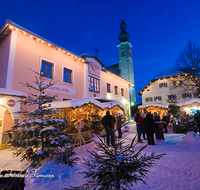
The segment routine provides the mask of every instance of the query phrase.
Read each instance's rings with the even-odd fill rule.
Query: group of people
[[[110,111],[107,111],[105,116],[102,119],[102,123],[105,129],[106,133],[106,135],[107,145],[110,146],[110,142],[111,140],[111,144],[114,148],[114,123],[117,122],[118,138],[122,138],[122,133],[121,129],[122,121],[121,115],[119,112],[117,117],[115,120],[115,117],[111,115],[110,116]]]
[[[154,138],[155,127],[154,126],[155,121],[159,121],[161,120],[159,114],[158,116],[157,112],[153,112],[155,113],[153,114],[152,115],[150,111],[149,114],[145,108],[142,114],[140,110],[137,111],[137,112],[134,119],[136,123],[138,138],[138,143],[142,143],[141,135],[143,134],[143,139],[146,140],[145,135],[146,133],[147,140],[149,145],[155,145]],[[167,117],[164,113],[163,116],[162,121],[167,121]],[[165,132],[167,132],[167,127],[168,126],[164,125],[165,129]]]
[[[161,120],[159,115],[155,111],[152,115],[150,111],[149,114],[145,108],[142,114],[140,110],[139,109],[135,115],[134,119],[136,123],[138,139],[138,143],[142,143],[141,135],[143,134],[143,139],[148,141],[148,144],[151,145],[155,145],[154,138],[154,134],[155,130],[154,125],[155,121],[159,121]],[[114,145],[114,123],[117,122],[118,138],[122,138],[122,130],[121,132],[122,120],[121,115],[119,112],[117,117],[118,118],[116,118],[110,114],[110,111],[107,111],[105,116],[102,119],[102,123],[105,129],[106,133],[106,137],[107,145],[110,146],[110,143],[113,147]],[[164,114],[163,114],[162,121],[167,121],[168,117]],[[165,132],[167,132],[167,126],[165,123],[164,128],[165,126]]]

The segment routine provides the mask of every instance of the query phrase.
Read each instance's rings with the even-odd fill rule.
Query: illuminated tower
[[[134,84],[135,84],[134,79],[134,73],[132,55],[132,46],[129,40],[130,35],[126,32],[126,28],[127,24],[125,23],[123,19],[122,18],[122,23],[120,24],[121,32],[119,35],[118,40],[119,38],[120,42],[117,46],[118,48],[119,66],[119,75],[123,78],[129,81]],[[129,86],[129,99],[130,103],[135,103],[136,101],[135,89],[135,85],[133,86]]]

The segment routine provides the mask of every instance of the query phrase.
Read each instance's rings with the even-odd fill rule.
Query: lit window
[[[159,86],[159,88],[166,87],[167,87],[167,83],[160,83]]]
[[[154,101],[157,102],[158,101],[162,101],[162,97],[160,96],[156,96],[158,97],[154,97]]]
[[[149,97],[145,98],[145,101],[148,102],[152,102],[152,97]]]
[[[96,92],[100,92],[100,88],[99,83],[100,85],[99,80],[99,79],[89,76],[89,91]]]
[[[124,96],[124,90],[125,89],[121,88],[121,96]]]
[[[180,80],[175,80],[177,81],[173,81],[173,85],[176,86],[182,85],[182,81]]]
[[[43,76],[49,78],[53,78],[52,74],[53,72],[53,63],[52,63],[42,60],[41,71],[42,74],[43,72]]]
[[[168,95],[168,100],[173,100],[177,99],[176,95]]]
[[[107,83],[107,93],[111,93],[111,84]]]
[[[118,86],[114,86],[115,95],[118,95]]]
[[[64,67],[63,77],[63,81],[68,83],[72,83],[72,70],[65,68]]]
[[[189,98],[192,98],[192,94],[190,93],[186,93],[182,94],[182,96],[183,99]]]

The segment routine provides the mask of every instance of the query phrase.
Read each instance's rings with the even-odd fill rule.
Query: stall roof
[[[150,106],[158,107],[162,108],[166,108],[167,110],[168,106],[169,105],[163,104],[161,104],[152,102],[150,103],[149,103],[138,106],[138,109],[141,109],[146,108]]]
[[[121,107],[121,108],[125,110],[125,106],[118,101],[107,102],[103,103],[99,102],[99,101],[92,98],[84,98],[82,99],[77,99],[65,101],[60,101],[52,102],[50,107],[48,108],[54,108],[52,107],[59,108],[66,108],[70,107],[72,108],[81,107],[82,105],[91,103],[97,106],[102,108],[103,109],[107,107],[107,108],[111,108],[117,105]],[[46,105],[48,105],[47,103]]]
[[[185,106],[196,102],[199,103],[200,103],[200,99],[198,98],[193,98],[191,99],[190,99],[183,101],[177,103],[177,106],[182,107],[180,106]]]
[[[4,88],[0,88],[0,95],[14,96],[21,97],[27,97],[25,93],[13,90]]]

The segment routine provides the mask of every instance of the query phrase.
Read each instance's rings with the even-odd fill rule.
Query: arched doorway
[[[1,105],[0,106],[0,144],[5,144],[7,142],[8,138],[8,133],[7,131],[11,129],[14,124],[13,114],[10,111],[10,110],[5,107]]]

